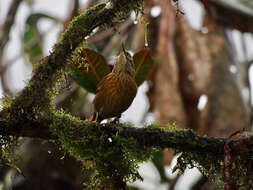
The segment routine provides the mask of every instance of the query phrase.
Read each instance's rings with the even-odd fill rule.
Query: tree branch
[[[4,70],[5,71],[0,73],[1,82],[4,93],[11,94],[11,90],[10,90],[7,82],[7,76],[5,72],[7,70],[3,68],[7,68],[9,66],[6,64],[4,65],[3,59],[3,55],[5,47],[5,46],[9,40],[10,31],[12,26],[13,26],[17,10],[22,0],[13,0],[9,10],[6,17],[5,21],[1,29],[0,34],[0,70]]]
[[[14,22],[15,16],[20,3],[23,1],[21,0],[13,0],[9,10],[7,14],[5,22],[2,27],[0,35],[0,57],[2,57],[3,51],[5,46],[9,39],[9,34],[12,26]]]
[[[172,148],[185,152],[192,152],[206,154],[213,154],[220,158],[223,158],[224,152],[224,145],[227,139],[223,138],[217,138],[204,136],[200,136],[191,130],[168,131],[158,126],[150,125],[144,128],[140,128],[130,127],[126,124],[113,124],[115,123],[98,124],[94,122],[84,121],[67,114],[58,114],[57,112],[49,114],[51,116],[38,120],[33,120],[25,119],[21,121],[14,121],[0,120],[0,135],[6,135],[50,139],[58,139],[58,135],[62,133],[74,141],[78,141],[86,136],[95,132],[99,136],[102,134],[107,134],[107,136],[112,136],[116,135],[123,138],[128,139],[132,138],[136,140],[139,146],[144,147]],[[231,149],[234,154],[238,154],[238,139],[235,139],[230,142]],[[248,148],[253,149],[253,136],[250,136],[248,140],[251,143],[247,143]]]
[[[232,2],[229,0],[198,0],[203,3],[205,7],[211,15],[215,17],[215,19],[224,25],[228,27],[240,30],[242,32],[253,32],[253,17],[252,8],[253,4],[251,0],[245,1],[236,1]]]

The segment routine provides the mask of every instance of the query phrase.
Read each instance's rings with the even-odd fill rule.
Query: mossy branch
[[[149,125],[142,128],[136,128],[123,123],[116,124],[112,123],[100,124],[88,121],[84,121],[62,112],[50,112],[46,117],[35,120],[26,118],[21,121],[13,122],[9,122],[8,119],[0,119],[0,135],[20,136],[37,138],[50,139],[57,139],[62,137],[70,139],[73,141],[77,141],[96,132],[97,136],[101,136],[101,133],[111,136],[117,135],[120,137],[127,139],[131,138],[135,139],[140,146],[145,147],[171,148],[186,152],[194,152],[208,154],[214,154],[218,157],[223,157],[224,151],[225,138],[217,138],[205,136],[201,136],[190,130],[176,130],[172,131],[162,128],[158,125]],[[231,148],[236,155],[238,151],[236,145],[237,144],[236,139],[230,143]],[[249,142],[253,142],[253,137],[250,137]]]
[[[161,150],[165,148],[171,148],[175,149],[177,153],[182,152],[181,156],[179,157],[176,169],[183,171],[189,163],[192,167],[197,166],[205,175],[209,175],[220,170],[222,168],[225,155],[224,150],[224,146],[227,141],[225,138],[217,138],[204,136],[200,136],[191,130],[185,130],[165,129],[156,124],[149,125],[142,128],[136,128],[127,124],[117,123],[119,124],[111,123],[99,124],[95,122],[85,121],[60,111],[51,110],[46,112],[43,117],[37,120],[27,118],[16,122],[5,119],[0,119],[0,135],[5,136],[20,136],[49,139],[54,140],[59,143],[72,155],[83,162],[87,160],[91,161],[98,174],[96,179],[100,179],[99,184],[96,184],[96,188],[92,187],[91,189],[104,189],[97,186],[103,184],[112,189],[119,189],[119,184],[116,182],[122,182],[124,186],[126,181],[133,181],[133,179],[140,178],[137,172],[138,163],[149,160],[155,155],[157,150]],[[242,139],[229,139],[229,146],[232,154],[239,157],[243,154],[242,150],[253,150],[253,135],[250,135],[242,141]],[[247,160],[246,165],[252,165],[252,161]],[[245,163],[241,168],[245,170]],[[90,184],[94,184],[93,180]]]

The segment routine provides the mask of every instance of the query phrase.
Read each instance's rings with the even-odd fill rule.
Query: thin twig
[[[73,8],[71,15],[71,18],[73,18],[78,15],[78,11],[79,7],[80,3],[79,5],[79,0],[74,0],[74,1],[73,5],[74,3]]]
[[[88,40],[89,42],[94,43],[95,43],[104,39],[110,36],[115,32],[114,29],[108,29],[96,34],[95,35],[90,37]],[[118,30],[119,32],[124,31],[129,27],[132,25],[133,25],[133,21],[130,19],[128,19],[128,20],[119,26]]]
[[[5,61],[9,64],[4,64],[0,66],[0,75],[1,75],[5,72],[12,66],[21,58],[22,58],[23,54],[24,53],[21,53],[19,54],[13,58],[12,59]]]
[[[4,23],[0,32],[0,68],[2,67],[6,67],[9,65],[4,65],[3,58],[3,53],[6,45],[9,40],[10,32],[12,26],[13,26],[17,10],[22,0],[13,0],[7,15]],[[5,71],[7,70],[5,68],[3,73],[2,71],[0,75],[1,81],[1,82],[4,93],[11,94],[11,91],[7,82],[8,82],[7,76]]]
[[[9,36],[11,28],[14,22],[17,11],[17,10],[19,6],[22,1],[23,0],[13,0],[7,15],[6,18],[5,22],[2,27],[0,35],[0,57],[2,57],[3,51],[5,46],[9,39]]]

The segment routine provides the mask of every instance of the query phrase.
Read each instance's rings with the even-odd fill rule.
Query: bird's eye
[[[130,54],[128,52],[126,56],[126,57],[128,60],[132,60],[132,58]]]

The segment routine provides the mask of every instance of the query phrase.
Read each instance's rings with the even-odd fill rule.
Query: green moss
[[[171,122],[173,123],[169,123],[166,125],[166,129],[171,132],[176,131],[178,131],[178,129],[176,125],[176,122]]]
[[[204,154],[187,152],[180,152],[180,154],[177,160],[177,164],[173,170],[174,171],[179,170],[182,174],[187,167],[190,168],[197,167],[202,173],[204,175],[207,177],[211,177],[215,175],[217,173],[221,171],[222,159],[213,154]],[[177,150],[176,153],[179,153]]]
[[[184,172],[186,168],[191,168],[196,167],[201,171],[203,175],[210,178],[210,177],[215,178],[215,174],[220,172],[222,167],[221,167],[223,159],[223,157],[219,157],[213,151],[208,154],[204,152],[203,153],[199,152],[182,152],[182,150],[175,149],[175,154],[178,154],[179,156],[177,159],[177,165],[174,167],[173,172],[177,170],[178,170],[180,174]],[[184,139],[184,145],[181,146],[187,146],[188,142],[192,147],[197,146],[199,146],[199,142],[201,142],[200,137],[196,136],[193,141],[194,132],[192,130],[186,129],[178,129],[177,130],[175,122],[171,124],[167,124],[166,127],[166,131],[173,132],[174,134],[173,138],[176,143],[180,139]],[[204,147],[207,145],[203,142],[201,145]]]
[[[88,71],[89,67],[89,63],[86,56],[83,56],[82,48],[83,50],[82,46],[81,48],[76,48],[76,50],[72,53],[71,57],[68,61],[67,63],[72,69],[82,71]]]
[[[0,110],[2,110],[10,107],[13,101],[13,98],[7,94],[5,94],[4,97],[1,98],[1,103],[2,101],[1,105]]]
[[[20,173],[21,173],[21,170],[16,165],[19,158],[18,159],[18,155],[15,154],[15,150],[17,146],[17,138],[12,137],[8,136],[1,136],[0,143],[0,170],[4,167],[8,166],[15,169]]]
[[[92,30],[102,23],[101,19],[98,19],[100,14],[101,14],[106,5],[106,3],[101,3],[89,9],[82,14],[74,18],[68,28],[64,33],[61,38],[60,44],[70,44],[70,49],[72,49],[72,44],[76,44],[73,46],[77,47],[75,46],[80,43],[84,40],[84,36],[85,36],[92,32]],[[108,18],[103,18],[106,19]]]
[[[186,168],[190,168],[197,167],[202,174],[210,179],[222,188],[224,185],[224,161],[223,163],[224,158],[211,153],[210,154],[204,153],[202,154],[194,152],[184,152],[176,151],[179,155],[177,160],[177,164],[172,171],[178,170],[181,175],[184,172]],[[249,187],[253,185],[253,172],[252,155],[242,155],[238,156],[232,156],[234,160],[232,164],[229,168],[231,171],[231,176],[230,180],[237,188],[242,187]]]
[[[138,163],[140,163],[151,159],[153,154],[158,149],[139,147],[135,139],[131,138],[127,139],[119,137],[117,134],[121,129],[117,124],[110,123],[99,125],[93,122],[83,121],[80,120],[62,112],[57,112],[50,117],[54,118],[54,124],[50,127],[53,134],[58,136],[59,140],[64,148],[73,156],[84,163],[84,166],[92,166],[95,171],[92,182],[88,183],[94,188],[95,184],[97,189],[103,186],[103,188],[112,189],[121,189],[128,182],[132,182],[141,178],[137,171],[138,167]],[[74,120],[78,121],[78,125],[72,126]],[[66,120],[58,120],[58,115]],[[78,126],[82,127],[78,129],[79,133],[75,133]],[[84,136],[80,138],[80,131]],[[83,125],[80,126],[80,121]]]
[[[166,133],[171,135],[160,137],[163,138],[170,139],[170,147],[175,149],[175,154],[178,154],[179,156],[177,160],[177,164],[172,171],[178,171],[181,175],[185,170],[187,168],[191,168],[195,167],[199,169],[202,173],[204,175],[209,178],[217,180],[217,176],[219,176],[219,180],[222,181],[221,175],[216,175],[222,172],[223,166],[223,156],[219,156],[214,151],[209,153],[203,152],[203,153],[193,146],[199,147],[201,141],[201,146],[204,147],[210,145],[206,143],[205,145],[206,141],[202,141],[200,137],[194,134],[193,130],[185,129],[179,129],[176,127],[176,123],[168,123],[165,128],[161,128],[159,124],[155,123],[150,126],[145,126],[154,132],[156,131],[161,134]],[[192,152],[187,151],[187,152],[181,151],[190,144]],[[178,150],[180,139],[182,139],[182,143],[181,148],[183,149]],[[161,142],[160,146],[163,146]],[[175,144],[178,147],[174,147]]]

